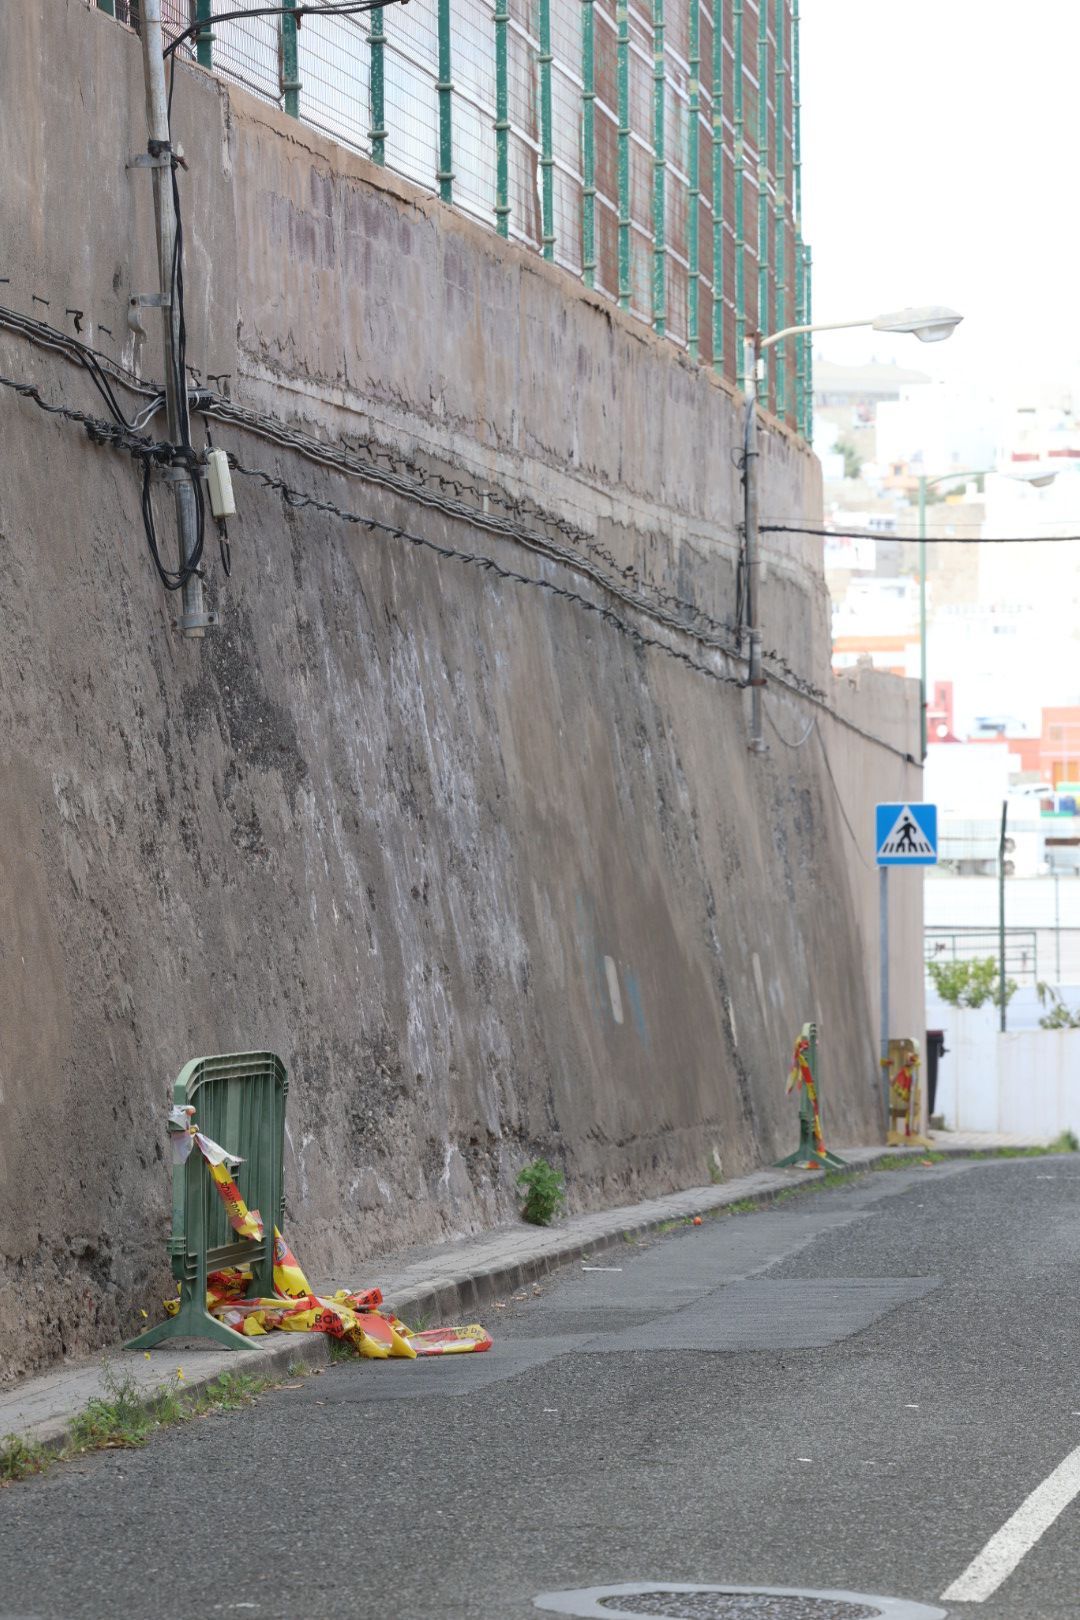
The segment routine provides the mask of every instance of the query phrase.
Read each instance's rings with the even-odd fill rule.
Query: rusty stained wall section
[[[291,1070],[287,1175],[289,1237],[312,1271],[358,1282],[379,1248],[466,1232],[513,1216],[519,1167],[542,1154],[565,1169],[572,1208],[596,1207],[740,1172],[792,1146],[795,1111],[783,1088],[794,1033],[807,1017],[821,1022],[826,1120],[840,1142],[875,1135],[872,913],[824,764],[823,743],[859,827],[875,798],[917,794],[917,773],[825,716],[804,746],[748,755],[743,694],[632,643],[575,605],[309,510],[239,476],[232,581],[212,567],[208,590],[223,627],[203,644],[178,642],[142,540],[135,466],[5,391],[0,499],[0,1121],[0,1362],[8,1376],[124,1334],[167,1290],[168,1173],[163,1154],[167,1085],[189,1055],[250,1047],[276,1048]],[[368,439],[425,471],[531,496],[670,589],[726,617],[734,599],[738,413],[730,393],[566,277],[220,83],[189,69],[177,76],[175,132],[184,145],[191,359],[247,403],[330,438]],[[59,322],[77,307],[92,341],[158,376],[159,347],[126,331],[127,295],[154,286],[149,181],[124,162],[145,140],[137,42],[75,0],[0,13],[0,236],[8,248],[4,302]],[[220,425],[214,439],[298,488],[605,601],[600,588],[494,534]],[[828,616],[816,543],[792,538],[769,547],[762,591],[768,642],[825,685]],[[817,465],[795,439],[776,429],[764,435],[764,515],[817,512]],[[918,715],[909,685],[869,677],[829,691],[861,725],[908,744]],[[88,379],[58,358],[0,333],[0,371],[94,410]],[[812,710],[770,687],[766,706],[779,733],[797,743]],[[917,1028],[918,975],[896,995]]]

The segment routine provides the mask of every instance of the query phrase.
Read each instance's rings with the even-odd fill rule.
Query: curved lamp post
[[[749,647],[748,682],[751,692],[750,751],[764,753],[762,698],[763,679],[761,650],[761,631],[757,621],[758,485],[757,474],[757,417],[756,380],[762,352],[790,337],[821,331],[868,327],[884,333],[912,335],[924,343],[946,340],[964,317],[946,306],[918,306],[853,320],[795,325],[763,337],[759,332],[748,342],[744,365],[747,400],[744,439],[744,511],[746,578],[746,631]],[[923,724],[925,737],[925,683],[923,689]]]

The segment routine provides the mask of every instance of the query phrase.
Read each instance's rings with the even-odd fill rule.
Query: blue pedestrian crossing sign
[[[925,803],[886,803],[876,805],[875,841],[876,861],[879,866],[929,866],[937,863],[937,805]]]

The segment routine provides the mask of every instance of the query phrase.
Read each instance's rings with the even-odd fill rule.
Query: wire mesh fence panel
[[[665,207],[666,277],[665,298],[667,335],[680,344],[685,344],[688,336],[689,240],[689,195],[690,139],[688,67],[677,56],[667,54],[664,91],[665,167]]]
[[[496,114],[495,35],[495,8],[490,0],[453,0],[451,44],[453,91],[451,116],[453,149],[454,201],[484,222],[494,225],[497,181],[495,128]]]
[[[623,13],[615,0],[449,0],[449,33],[443,3],[443,66],[440,70],[440,0],[389,4],[373,15],[250,16],[221,21],[241,0],[212,0],[209,36],[184,40],[176,59],[199,62],[430,190],[523,245],[548,256],[709,364],[737,383],[746,363],[740,341],[809,319],[809,253],[799,232],[798,30],[792,0],[629,0]],[[805,410],[810,366],[806,351],[792,340],[769,355],[764,399],[794,424]],[[162,0],[164,37],[174,41],[197,17],[197,0]],[[138,29],[138,0],[97,0],[119,23]],[[498,130],[501,49],[505,42],[506,123]],[[500,195],[499,148],[505,157],[505,186]],[[622,128],[620,86],[625,82],[626,108]]]
[[[263,98],[279,104],[282,100],[281,24],[277,17],[253,17],[214,24],[213,65],[216,71]],[[226,0],[214,0],[214,13],[240,9]],[[183,26],[192,19],[188,15]]]
[[[368,24],[352,18],[321,18],[309,14],[298,32],[298,53],[301,105],[303,119],[362,152],[370,152],[370,54]]]
[[[553,105],[554,199],[555,260],[579,275],[582,269],[582,211],[581,80],[557,62],[552,75]]]
[[[435,190],[439,159],[439,132],[436,75],[426,63],[419,63],[411,51],[408,55],[388,36],[384,51],[384,86],[387,165],[429,190]],[[415,6],[422,0],[411,0]]]
[[[723,196],[733,200],[732,210],[726,209],[721,237],[722,265],[717,274],[723,309],[722,323],[723,333],[723,375],[734,381],[738,379],[742,359],[737,354],[738,309],[737,302],[738,269],[737,258],[741,250],[734,219],[734,204],[736,169],[733,134],[729,143],[725,142],[721,163]]]
[[[456,204],[480,220],[493,226],[495,222],[496,178],[496,154],[493,110],[455,93],[453,100],[454,199]]]
[[[539,249],[542,233],[539,178],[539,130],[538,39],[520,15],[515,19],[514,10],[520,0],[511,0],[511,21],[508,28],[508,115],[511,128],[509,142],[510,236]]]
[[[553,172],[554,214],[554,260],[577,275],[582,271],[581,181],[580,175],[569,174],[557,164]]]

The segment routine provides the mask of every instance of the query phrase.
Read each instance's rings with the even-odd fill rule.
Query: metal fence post
[[[372,9],[369,40],[370,52],[370,107],[371,127],[368,131],[373,161],[383,166],[386,160],[385,93],[385,13],[382,6]]]
[[[654,331],[663,336],[666,330],[666,269],[665,216],[666,194],[665,121],[665,94],[664,19],[663,0],[653,0],[653,145],[652,202],[653,248],[652,309]]]
[[[299,78],[297,22],[294,12],[298,0],[281,0],[286,9],[280,20],[281,86],[285,112],[292,117],[299,117],[299,97],[301,82]]]
[[[699,128],[700,26],[700,0],[688,0],[688,147],[687,156],[688,178],[688,211],[687,234],[688,269],[688,302],[687,339],[689,357],[696,363],[699,358],[699,277],[700,178],[699,171],[700,132]]]
[[[724,102],[723,79],[724,66],[723,7],[714,0],[712,69],[711,74],[712,121],[710,138],[712,177],[712,362],[714,370],[722,374],[724,363],[724,284],[725,280],[723,154],[723,114]]]
[[[631,288],[630,244],[630,187],[629,28],[628,0],[616,0],[617,41],[617,113],[618,119],[617,142],[618,240],[618,287],[620,308],[629,309]]]
[[[757,329],[766,336],[770,317],[769,285],[770,281],[769,254],[770,221],[767,195],[769,162],[768,78],[768,0],[759,0],[757,69],[758,85],[757,175],[758,183],[758,294]],[[770,402],[770,355],[763,350],[757,384],[758,399],[766,409]]]
[[[774,330],[779,331],[789,324],[787,317],[787,289],[785,278],[786,184],[785,143],[786,78],[785,41],[787,22],[787,0],[776,0],[774,29],[775,33],[775,144],[776,148],[774,222]],[[786,386],[786,341],[776,346],[775,372],[776,414],[782,420],[786,420],[787,409]]]
[[[202,23],[206,22],[206,27],[199,30],[194,37],[198,64],[207,69],[213,69],[213,56],[212,47],[215,36],[212,29],[212,0],[196,0],[194,21]]]
[[[439,117],[439,170],[437,174],[440,199],[448,204],[453,202],[452,95],[453,91],[452,68],[450,0],[438,0],[438,65],[439,77],[437,82]]]
[[[543,257],[549,261],[554,258],[553,169],[552,51],[551,44],[551,0],[539,0],[539,26],[540,52],[539,56],[540,88],[542,242]]]
[[[582,266],[585,285],[591,288],[595,285],[596,256],[595,237],[595,97],[595,0],[582,0],[582,158],[583,178],[582,201]]]
[[[733,109],[735,160],[734,230],[735,234],[736,377],[741,389],[746,392],[750,385],[746,372],[745,225],[745,133],[744,110],[744,11],[743,0],[735,0],[733,45],[734,57],[734,105]]]
[[[496,202],[494,211],[498,233],[505,238],[509,232],[509,144],[510,122],[508,114],[508,48],[509,0],[497,0],[494,17],[495,31],[496,119],[494,127],[496,144]]]

